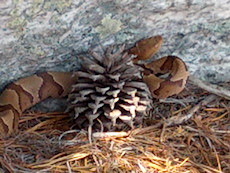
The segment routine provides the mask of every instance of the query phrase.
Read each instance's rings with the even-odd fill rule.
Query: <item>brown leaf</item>
[[[163,42],[163,38],[160,36],[155,36],[141,40],[136,43],[134,47],[130,48],[128,51],[129,54],[133,54],[138,56],[132,60],[134,63],[138,61],[139,60],[144,60],[148,59],[158,52]]]

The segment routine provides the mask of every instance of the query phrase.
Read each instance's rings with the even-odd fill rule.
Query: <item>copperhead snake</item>
[[[77,82],[77,77],[72,77],[72,73],[68,72],[46,72],[38,74],[32,76],[23,78],[16,81],[7,86],[0,96],[0,135],[4,137],[8,136],[15,132],[18,128],[19,118],[22,113],[27,109],[31,107],[41,101],[49,97],[55,98],[60,97],[65,97],[69,93],[71,89],[71,85]],[[157,60],[150,63],[144,64],[143,67],[145,70],[143,74],[143,79],[148,86],[152,96],[158,99],[167,97],[172,95],[177,94],[183,90],[185,86],[189,74],[185,64],[180,58],[173,56],[168,56]],[[137,42],[135,46],[127,51],[131,54],[137,55],[137,57],[133,60],[135,63],[139,60],[144,60],[149,58],[157,52],[161,46],[163,40],[161,36],[154,36]],[[161,79],[158,75],[161,74],[168,74],[166,78]]]

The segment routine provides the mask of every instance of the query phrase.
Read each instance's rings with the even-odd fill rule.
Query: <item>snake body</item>
[[[38,74],[32,76],[23,78],[16,81],[7,86],[0,96],[0,136],[6,137],[17,131],[19,120],[20,115],[27,109],[31,107],[41,101],[49,97],[55,98],[62,97],[66,96],[70,91],[73,84],[77,82],[77,76],[73,77],[72,73],[64,72],[46,72]],[[185,64],[180,58],[173,56],[167,56],[155,61],[150,63],[144,64],[144,69],[143,78],[144,82],[146,82],[153,97],[158,98],[165,98],[172,95],[177,94],[184,89],[188,76],[188,72]],[[156,53],[160,47],[162,43],[162,38],[159,36],[155,36],[138,42],[134,47],[128,50],[129,53],[137,55],[138,56],[134,59],[134,63],[135,61],[148,59],[152,55]],[[168,74],[166,78],[159,77],[159,74]]]
[[[76,83],[77,77],[72,78],[72,73],[62,72],[45,72],[28,77],[20,79],[14,82],[7,86],[0,96],[0,134],[3,136],[7,136],[11,134],[16,131],[18,127],[18,123],[20,115],[27,109],[31,107],[41,101],[49,97],[55,98],[62,97],[66,96],[70,91],[72,84]]]
[[[149,88],[152,95],[154,97],[158,99],[163,99],[173,95],[179,94],[184,88],[188,78],[189,74],[186,66],[184,62],[179,58],[175,56],[168,56],[159,59],[153,62],[149,63],[143,66],[146,68],[145,73],[143,77],[143,81],[146,83]],[[150,72],[147,71],[149,70]],[[159,77],[162,76],[164,77]]]

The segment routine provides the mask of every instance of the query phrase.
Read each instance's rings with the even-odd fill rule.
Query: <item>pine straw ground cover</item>
[[[208,92],[198,88],[191,84],[188,84],[184,92],[177,96],[162,102],[156,101],[151,112],[155,119],[147,120],[145,125],[132,131],[130,134],[124,133],[116,134],[122,136],[110,137],[100,137],[94,138],[90,144],[86,131],[69,130],[69,125],[67,115],[62,113],[50,113],[48,114],[28,113],[20,120],[20,132],[13,137],[0,141],[1,165],[12,169],[16,172],[73,172],[141,172],[145,173],[150,172],[160,172],[191,173],[206,172],[210,173],[221,172],[230,173],[230,105],[228,100],[215,96]],[[212,99],[207,100],[208,96]],[[206,99],[206,102],[202,101]]]

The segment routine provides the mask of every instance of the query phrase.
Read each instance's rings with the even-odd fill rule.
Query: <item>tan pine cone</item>
[[[75,73],[79,78],[78,82],[73,86],[72,93],[70,93],[68,99],[70,104],[67,110],[73,114],[77,127],[86,129],[90,124],[94,131],[100,131],[103,125],[104,131],[110,131],[121,130],[133,128],[133,127],[142,123],[142,120],[146,113],[151,102],[151,95],[148,88],[144,82],[142,81],[141,68],[132,63],[133,56],[124,51],[124,46],[122,46],[117,48],[111,47],[107,49],[104,55],[100,55],[92,51],[90,58],[82,57],[82,66],[81,70]]]

